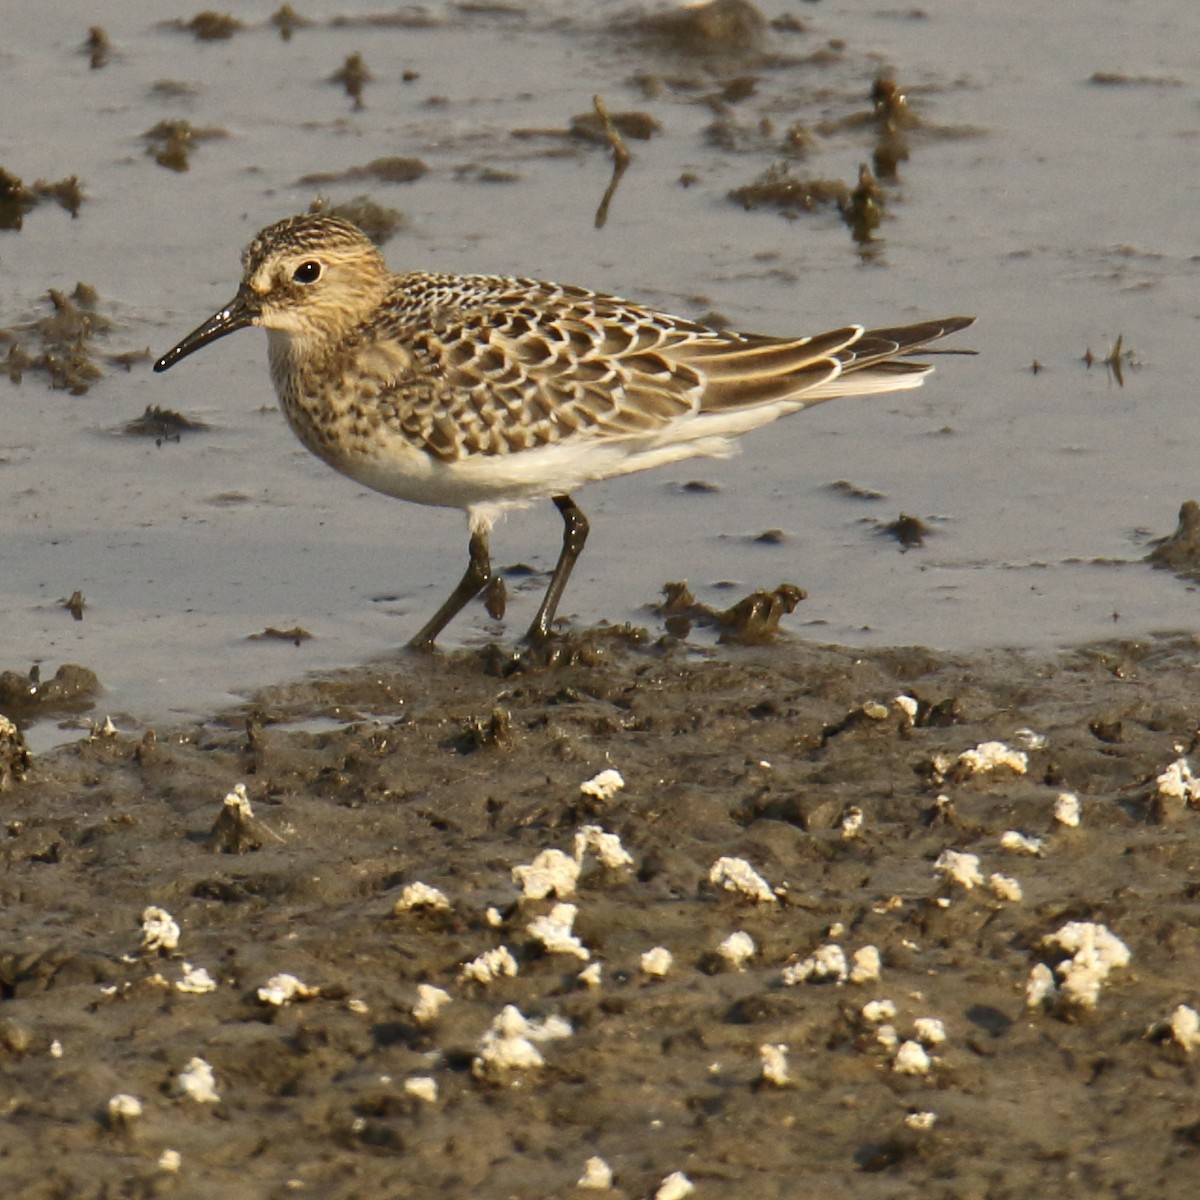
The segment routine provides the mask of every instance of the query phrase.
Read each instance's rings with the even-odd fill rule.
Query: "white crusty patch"
[[[594,1155],[585,1161],[583,1174],[576,1183],[576,1187],[581,1189],[602,1190],[612,1189],[614,1176],[611,1168],[603,1158]]]
[[[867,945],[854,952],[852,956],[852,963],[849,975],[849,981],[854,984],[863,984],[877,981],[881,978],[882,962],[878,948],[873,945]]]
[[[864,1004],[861,1010],[862,1019],[870,1024],[880,1024],[893,1021],[897,1012],[895,1004],[892,1000],[884,998],[870,1001]]]
[[[785,1087],[793,1083],[789,1071],[787,1044],[781,1043],[775,1044],[765,1043],[759,1046],[761,1065],[761,1078],[764,1083],[777,1087]]]
[[[1062,792],[1056,798],[1053,815],[1056,822],[1068,828],[1075,828],[1079,826],[1081,821],[1081,811],[1079,799],[1075,794],[1068,792]]]
[[[509,950],[503,945],[484,952],[469,962],[463,965],[459,973],[459,982],[474,982],[486,985],[503,976],[515,976],[518,972],[518,964]]]
[[[177,949],[181,934],[180,927],[168,911],[158,906],[147,906],[141,914],[142,930],[142,950],[146,952],[171,952]]]
[[[511,873],[514,882],[527,899],[543,899],[552,895],[560,899],[568,899],[573,896],[580,871],[580,862],[560,850],[551,848],[543,850],[536,855],[532,863],[513,867]]]
[[[394,905],[393,913],[397,915],[413,911],[448,911],[451,907],[449,900],[441,890],[420,881],[414,881],[403,888],[401,895]]]
[[[1200,1048],[1200,1013],[1189,1006],[1180,1003],[1172,1013],[1167,1024],[1172,1039],[1189,1055]]]
[[[844,839],[849,840],[860,837],[864,823],[864,812],[860,807],[852,805],[843,812],[840,822],[841,835]]]
[[[753,957],[757,950],[754,940],[749,934],[743,931],[735,931],[726,937],[717,948],[718,955],[737,970],[743,970],[747,962]]]
[[[793,986],[799,983],[832,981],[836,984],[844,983],[849,976],[849,969],[844,951],[838,944],[830,943],[820,947],[801,961],[784,967],[781,974],[782,982],[787,986]]]
[[[1102,924],[1090,922],[1069,922],[1043,940],[1045,947],[1064,950],[1071,956],[1059,962],[1053,970],[1058,977],[1057,1002],[1067,1008],[1094,1009],[1098,1001],[1100,989],[1113,970],[1127,966],[1132,956],[1125,943]]]
[[[725,856],[718,859],[711,868],[709,874],[709,882],[759,903],[773,903],[777,901],[777,897],[765,879],[744,858]]]
[[[527,1019],[515,1005],[507,1005],[497,1016],[481,1039],[477,1055],[472,1062],[472,1072],[479,1078],[491,1078],[511,1072],[529,1070],[544,1065],[544,1058],[535,1043],[570,1037],[573,1031],[569,1023],[562,1018],[552,1016],[540,1021]]]
[[[107,1105],[107,1112],[110,1125],[117,1126],[127,1126],[141,1116],[143,1112],[143,1105],[137,1097],[127,1093],[117,1093],[110,1098]]]
[[[947,1040],[947,1033],[944,1023],[941,1019],[932,1017],[920,1017],[915,1019],[913,1025],[916,1040],[925,1046],[931,1048],[941,1044]]]
[[[593,962],[579,972],[577,979],[586,986],[592,988],[598,988],[602,982],[602,964],[598,962]]]
[[[436,1020],[442,1008],[452,1000],[450,994],[443,989],[423,982],[417,989],[417,999],[411,1009],[414,1020],[421,1026],[427,1026]]]
[[[685,1200],[695,1192],[695,1186],[683,1171],[676,1171],[664,1178],[654,1195],[654,1200]]]
[[[607,870],[614,870],[634,864],[633,857],[624,848],[618,835],[607,832],[597,825],[584,825],[576,832],[574,842],[574,855],[576,862],[582,864],[585,855],[590,852]]]
[[[989,875],[988,880],[988,885],[994,895],[1000,900],[1015,903],[1023,900],[1023,890],[1019,881],[1013,877],[996,872]]]
[[[205,994],[216,990],[217,985],[205,968],[183,962],[182,976],[175,985],[177,991],[187,994]]]
[[[203,1058],[197,1056],[192,1058],[176,1076],[173,1089],[177,1095],[187,1097],[198,1103],[217,1103],[221,1099],[216,1089],[215,1079],[212,1068]]]
[[[606,802],[614,796],[625,786],[625,782],[619,771],[612,768],[608,768],[580,784],[580,793],[601,802]]]
[[[405,1079],[404,1088],[404,1093],[429,1104],[436,1103],[438,1097],[438,1085],[436,1079],[431,1076],[413,1076]]]
[[[908,1040],[901,1043],[896,1051],[893,1063],[893,1070],[899,1074],[920,1076],[928,1074],[932,1066],[932,1061],[926,1050],[918,1041]]]
[[[292,974],[281,973],[271,977],[265,984],[257,989],[257,995],[260,1002],[277,1007],[282,1007],[294,1001],[303,1001],[312,999],[319,995],[320,989],[316,986],[309,986]]]
[[[1015,830],[1008,830],[1001,835],[1000,840],[1001,848],[1011,853],[1027,854],[1033,856],[1040,856],[1043,849],[1043,842],[1041,838],[1027,835]]]
[[[657,946],[643,953],[640,957],[640,967],[642,972],[648,976],[660,978],[665,976],[670,970],[673,964],[673,956],[669,950],[661,946]]]
[[[1014,750],[1002,742],[996,741],[986,741],[959,754],[957,761],[960,767],[968,774],[987,773],[1001,768],[1005,768],[1022,775],[1026,773],[1028,766],[1028,756],[1024,751]]]
[[[549,913],[538,917],[529,922],[527,930],[531,937],[542,944],[548,953],[571,954],[586,962],[590,957],[590,953],[579,938],[571,930],[578,911],[577,905],[561,902],[554,905]]]
[[[1170,799],[1181,799],[1194,806],[1200,804],[1200,781],[1194,776],[1187,758],[1181,756],[1168,766],[1156,779],[1157,795]]]
[[[1057,987],[1052,970],[1045,963],[1038,963],[1032,969],[1025,988],[1025,997],[1026,1007],[1035,1010],[1052,1004],[1057,995]]]
[[[228,809],[234,810],[242,816],[248,819],[253,818],[253,809],[244,783],[238,783],[233,788],[223,799],[223,806]]]
[[[934,865],[934,870],[949,881],[969,890],[984,882],[979,869],[980,860],[977,855],[946,848],[939,856]]]

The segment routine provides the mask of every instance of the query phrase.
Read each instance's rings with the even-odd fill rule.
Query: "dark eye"
[[[303,284],[310,284],[314,282],[320,277],[322,269],[320,262],[309,260],[299,265],[295,270],[292,277],[295,282]]]

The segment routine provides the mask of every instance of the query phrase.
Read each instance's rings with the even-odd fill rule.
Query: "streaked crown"
[[[366,316],[380,302],[387,289],[390,277],[386,264],[370,240],[355,225],[337,218],[308,214],[287,218],[262,230],[244,251],[242,287],[257,300],[261,326],[310,341],[336,337]]]

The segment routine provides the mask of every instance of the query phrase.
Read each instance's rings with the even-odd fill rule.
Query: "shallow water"
[[[811,592],[788,626],[801,636],[859,644],[1043,647],[1194,625],[1195,593],[1169,575],[1138,564],[1150,532],[1167,533],[1194,487],[1195,179],[1198,115],[1194,52],[1200,17],[1189,0],[1163,0],[1153,10],[1086,0],[1052,6],[932,0],[920,10],[835,2],[761,5],[767,16],[798,12],[808,33],[770,32],[766,49],[803,60],[837,38],[843,47],[823,65],[716,65],[718,75],[754,74],[758,89],[730,109],[750,148],[716,149],[703,134],[715,115],[695,87],[644,95],[634,73],[702,79],[705,66],[604,32],[623,5],[530,5],[491,14],[432,4],[433,29],[311,28],[286,41],[263,23],[217,43],[156,25],[179,11],[120,2],[104,7],[114,57],[99,71],[80,52],[95,6],[61,3],[52,29],[30,9],[8,15],[0,68],[8,113],[0,165],[27,181],[78,174],[88,195],[77,219],[46,203],[0,237],[4,325],[37,312],[46,288],[93,283],[116,326],[105,348],[164,350],[234,293],[240,248],[263,223],[307,206],[318,190],[295,179],[393,154],[420,156],[431,171],[412,185],[344,183],[318,189],[334,201],[365,193],[406,213],[410,225],[384,247],[393,266],[521,273],[584,283],[695,316],[717,309],[734,327],[783,333],[969,311],[980,319],[966,339],[978,358],[946,358],[922,391],[876,401],[837,401],[745,439],[745,454],[590,487],[578,495],[594,532],[562,610],[582,622],[641,620],[664,580],[683,577],[708,601],[790,579]],[[112,370],[83,397],[52,391],[33,373],[7,391],[0,419],[1,667],[85,662],[106,685],[99,710],[134,715],[194,714],[253,684],[387,653],[413,632],[458,578],[467,547],[461,515],[406,506],[360,489],[307,456],[274,410],[261,335],[250,331],[206,350],[165,376]],[[890,67],[919,115],[874,255],[860,255],[837,215],[746,212],[726,197],[776,161],[784,129],[866,113],[872,78]],[[591,222],[611,169],[604,149],[510,135],[515,128],[563,127],[601,92],[612,110],[643,109],[664,126],[651,142],[638,142],[603,231]],[[509,520],[492,539],[497,562],[550,567],[559,544],[558,519],[549,505]],[[795,174],[852,181],[874,138],[861,123],[819,137]],[[155,165],[139,135],[162,119],[180,117],[230,134],[198,145],[182,175]],[[117,435],[151,403],[209,422],[210,431],[162,444]],[[937,533],[905,554],[871,527],[903,512],[930,519]],[[328,77],[356,50],[373,73],[360,112]],[[1120,334],[1139,359],[1120,387],[1104,367],[1082,365],[1087,347],[1102,356]],[[304,646],[244,640],[265,625],[312,631]],[[478,606],[451,628],[451,642],[496,632]],[[457,175],[469,163],[518,172],[517,182],[484,185]],[[851,499],[827,486],[840,478],[886,494],[880,502]],[[537,601],[520,591],[504,634],[514,636]],[[150,89],[164,78],[194,85],[193,95],[165,100]],[[79,588],[89,604],[78,623],[57,602]],[[753,539],[772,527],[788,535],[774,546]],[[265,5],[238,9],[244,20],[266,21]],[[1091,83],[1094,72],[1123,73],[1124,83]],[[715,493],[682,489],[692,478],[719,485]],[[771,136],[752,135],[763,116],[775,122]]]

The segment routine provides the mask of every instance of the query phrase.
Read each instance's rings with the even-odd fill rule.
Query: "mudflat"
[[[1195,1100],[1199,789],[1187,763],[1200,717],[1194,684],[1200,650],[1192,638],[1118,642],[1047,656],[1002,652],[958,656],[917,648],[863,652],[790,640],[701,650],[619,628],[575,636],[565,663],[519,669],[499,650],[415,656],[261,692],[246,708],[181,728],[108,729],[25,762],[10,746],[0,896],[0,1162],[8,1196],[562,1196],[611,1170],[614,1196],[686,1195],[732,1197],[856,1196],[1191,1195],[1200,1135]]]

